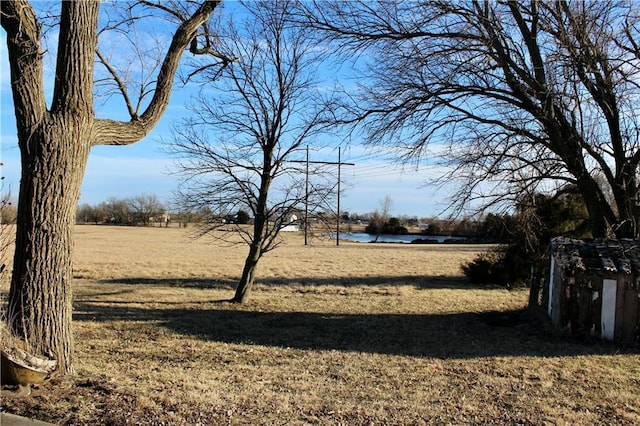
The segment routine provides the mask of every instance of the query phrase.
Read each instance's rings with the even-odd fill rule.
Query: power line
[[[337,203],[337,217],[336,240],[336,245],[339,246],[340,222],[340,196],[341,174],[341,165],[350,165],[355,166],[355,163],[341,162],[341,147],[338,147],[338,162],[318,161],[309,161],[309,148],[307,145],[306,152],[306,160],[289,160],[293,163],[305,163],[306,165],[305,215],[304,224],[304,244],[308,246],[308,207],[309,185],[309,164],[338,165],[338,173],[337,190],[338,194]]]

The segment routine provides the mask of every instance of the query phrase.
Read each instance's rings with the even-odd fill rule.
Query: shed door
[[[602,307],[601,314],[601,337],[610,340],[614,339],[616,313],[617,287],[617,280],[605,279],[603,282]]]

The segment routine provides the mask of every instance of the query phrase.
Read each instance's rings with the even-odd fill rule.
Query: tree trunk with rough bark
[[[235,303],[244,303],[247,299],[253,284],[256,269],[261,256],[259,246],[254,243],[250,245],[250,250],[245,262],[242,275],[237,287],[233,298],[231,301]]]
[[[8,32],[8,44],[22,171],[20,186],[13,274],[9,296],[8,319],[13,332],[24,339],[34,348],[55,358],[61,373],[73,373],[72,297],[71,293],[72,267],[72,232],[81,184],[94,134],[93,99],[93,84],[94,56],[97,40],[96,32],[99,6],[98,2],[66,2],[62,5],[56,78],[53,100],[50,110],[46,110],[44,96],[39,41],[39,29],[32,11],[27,3],[13,2],[6,6],[3,1],[3,26],[12,19],[31,22],[32,33],[18,29],[15,33]],[[26,46],[31,57],[19,58]]]
[[[9,297],[8,316],[15,334],[22,337],[40,352],[47,353],[58,361],[60,372],[73,373],[72,299],[71,289],[72,267],[73,228],[77,202],[89,152],[89,144],[85,142],[78,145],[77,141],[89,141],[90,126],[87,120],[77,120],[72,116],[67,119],[52,123],[46,122],[32,137],[28,147],[31,151],[30,155],[23,155],[17,223],[16,246],[13,277]]]

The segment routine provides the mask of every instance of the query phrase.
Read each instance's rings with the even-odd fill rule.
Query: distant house
[[[298,232],[301,230],[299,225],[295,224],[289,224],[280,228],[280,232]]]
[[[280,232],[297,232],[301,230],[300,221],[296,213],[290,213],[286,218],[280,229]]]
[[[568,328],[575,333],[602,337],[608,340],[625,341],[640,340],[640,240],[628,239],[611,240],[607,239],[579,240],[564,238],[554,238],[551,243],[551,255],[550,274],[545,300],[547,312],[554,325],[564,328]]]

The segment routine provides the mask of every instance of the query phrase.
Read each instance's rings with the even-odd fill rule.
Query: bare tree
[[[550,192],[565,184],[575,184],[587,206],[594,236],[605,236],[612,230],[619,236],[637,237],[640,233],[639,206],[640,123],[637,112],[640,68],[640,19],[635,2],[511,1],[498,2],[482,1],[452,2],[443,0],[378,2],[360,1],[309,4],[300,12],[306,24],[319,29],[341,49],[369,64],[360,89],[345,106],[343,122],[357,123],[373,143],[395,146],[406,159],[438,155],[451,170],[440,182],[460,181],[460,191],[454,195],[453,207],[462,208],[479,201],[484,208],[515,200],[523,193]]]
[[[189,211],[209,206],[214,216],[203,232],[219,230],[222,224],[221,218],[242,209],[251,213],[253,221],[250,227],[225,223],[224,228],[239,234],[250,247],[233,301],[240,303],[246,300],[254,281],[256,268],[261,257],[280,243],[279,231],[290,223],[294,215],[299,218],[306,197],[311,209],[331,194],[317,174],[306,192],[305,179],[298,164],[287,161],[303,159],[303,149],[323,128],[322,110],[318,109],[314,99],[317,94],[313,75],[319,60],[318,52],[308,33],[287,24],[288,13],[292,5],[290,1],[259,1],[242,3],[242,27],[237,27],[229,21],[220,32],[218,49],[229,56],[236,55],[238,59],[220,74],[213,85],[206,83],[201,94],[191,109],[194,114],[175,127],[172,148],[178,159],[177,170],[186,178],[179,196]]]
[[[101,217],[98,206],[95,207],[85,203],[86,204],[79,205],[76,211],[76,223],[92,223],[97,224],[104,221],[104,217]]]
[[[376,210],[371,214],[371,218],[368,227],[369,230],[375,230],[376,236],[374,242],[377,242],[381,233],[389,219],[389,213],[393,202],[390,196],[386,195],[384,199],[380,201],[380,209]]]
[[[94,111],[94,70],[98,41],[99,1],[61,1],[55,73],[51,103],[46,105],[41,24],[33,7],[25,0],[1,1],[1,25],[6,32],[13,98],[22,164],[22,174],[19,193],[16,245],[8,311],[9,325],[14,333],[27,339],[31,346],[56,358],[62,374],[73,372],[73,341],[71,323],[72,239],[75,214],[81,184],[91,147],[97,145],[126,145],[140,140],[154,127],[166,109],[179,61],[186,47],[195,53],[207,50],[208,43],[199,44],[199,28],[206,22],[220,1],[184,2],[180,10],[185,12],[171,14],[177,25],[156,76],[145,108],[138,113],[128,92],[128,86],[113,73],[119,91],[124,97],[130,117],[129,122],[97,118]],[[171,13],[170,4],[156,4],[157,8],[149,9],[151,2],[139,2],[130,7],[143,7],[145,19],[161,10]]]
[[[105,219],[107,223],[121,225],[126,224],[130,224],[134,221],[127,201],[123,199],[119,199],[115,197],[110,197],[98,207],[104,212]]]
[[[157,197],[156,195],[151,195],[144,194],[128,199],[127,203],[132,214],[134,221],[140,223],[145,226],[149,225],[149,224],[154,217],[158,218],[166,212],[166,209]]]

